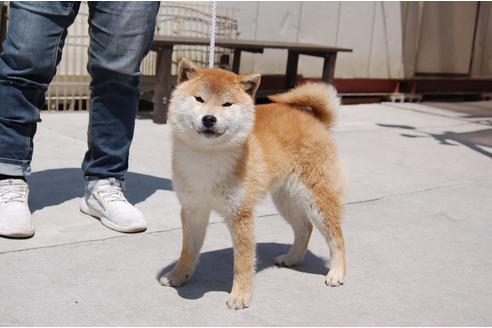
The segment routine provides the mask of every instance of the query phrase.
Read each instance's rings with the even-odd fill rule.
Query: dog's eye
[[[229,107],[233,105],[231,102],[227,102],[221,105],[224,107]]]
[[[203,98],[197,96],[196,95],[195,100],[201,103],[205,102],[204,101]]]

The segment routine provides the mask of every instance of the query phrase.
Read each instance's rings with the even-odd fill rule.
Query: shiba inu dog
[[[173,270],[160,277],[161,285],[178,286],[189,280],[194,271],[205,236],[209,215],[212,209],[223,216],[232,235],[234,259],[234,271],[233,286],[226,304],[231,309],[245,308],[251,304],[253,282],[255,274],[255,244],[253,210],[256,203],[270,191],[277,209],[294,230],[294,242],[288,254],[278,256],[275,261],[278,265],[290,267],[301,265],[314,224],[326,239],[330,250],[330,268],[326,278],[326,285],[337,286],[344,284],[345,270],[345,255],[343,234],[341,229],[342,203],[341,199],[342,181],[334,143],[328,129],[334,119],[334,113],[339,103],[335,89],[324,84],[305,84],[287,92],[269,97],[274,103],[255,106],[254,99],[261,78],[259,74],[239,75],[220,69],[201,69],[185,58],[178,66],[178,85],[172,94],[169,117],[173,130],[173,187],[182,206],[181,216],[183,232],[183,242],[181,255]]]

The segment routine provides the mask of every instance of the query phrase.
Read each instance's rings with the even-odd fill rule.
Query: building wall
[[[237,16],[240,34],[238,38],[261,40],[277,40],[308,43],[314,43],[342,47],[352,48],[354,53],[340,53],[337,60],[336,77],[353,78],[361,77],[384,78],[398,78],[403,76],[401,32],[402,33],[400,2],[302,2],[219,2],[219,5],[229,5],[238,8]],[[285,69],[286,51],[278,50],[268,50],[263,54],[249,55],[242,58],[241,66],[244,71],[257,71],[282,74]],[[319,76],[322,66],[322,59],[301,55],[299,73],[308,76]]]
[[[260,40],[278,40],[321,44],[342,47],[352,48],[354,53],[340,53],[337,62],[335,77],[340,78],[398,78],[413,77],[417,66],[428,61],[426,52],[421,51],[419,56],[419,44],[422,37],[422,18],[427,19],[432,6],[427,6],[422,2],[289,2],[234,2],[218,2],[219,6],[231,6],[237,8],[237,16],[240,34],[238,38]],[[481,78],[492,78],[492,23],[491,4],[482,1],[477,28],[477,34],[473,56],[472,77]],[[241,62],[243,71],[256,71],[273,74],[283,74],[285,69],[286,52],[281,50],[268,50],[263,54],[252,54],[244,55]],[[322,66],[322,59],[302,56],[300,62],[299,73],[309,77],[319,76]],[[443,56],[450,56],[442,48],[447,43],[433,35],[434,42],[430,41]],[[450,24],[458,30],[463,18],[458,15],[443,23],[443,27]],[[462,70],[463,64],[456,55],[455,70]],[[449,3],[442,3],[447,6],[463,6],[463,3]],[[453,63],[448,63],[449,70],[453,71]],[[426,43],[429,44],[429,36],[425,34]],[[472,39],[474,35],[462,36]]]
[[[492,78],[492,4],[488,2],[480,2],[480,14],[478,18],[478,25],[475,44],[475,49],[473,59],[472,72],[472,76]]]
[[[219,12],[233,15],[238,21],[239,39],[268,40],[323,44],[333,46],[352,48],[353,53],[340,53],[336,63],[335,78],[412,78],[419,63],[426,60],[426,56],[419,53],[419,47],[422,37],[422,24],[425,8],[425,2],[385,2],[381,1],[363,2],[315,2],[305,1],[279,2],[247,1],[242,2],[228,1],[217,3]],[[492,78],[492,4],[480,1],[480,14],[478,19],[471,71],[471,76],[478,78]],[[69,30],[68,45],[59,69],[59,74],[86,74],[85,65],[87,59],[86,48],[88,43],[87,34],[87,7],[83,5],[77,21]],[[241,60],[241,68],[243,72],[257,71],[266,74],[284,74],[287,57],[286,50],[272,50],[267,49],[264,54],[252,54],[244,53]],[[321,58],[300,56],[299,73],[309,77],[319,77],[323,64]],[[187,2],[192,6],[200,5],[206,9],[207,3]],[[438,51],[441,44],[438,36],[434,45]],[[458,15],[454,23],[459,24],[463,18]],[[451,2],[444,2],[443,5],[452,6]],[[441,51],[443,57],[447,55],[446,51]]]

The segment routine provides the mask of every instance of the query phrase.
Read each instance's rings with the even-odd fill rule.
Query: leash
[[[209,68],[213,68],[215,59],[215,53],[216,31],[216,15],[217,17],[216,8],[216,1],[211,1],[211,11],[210,32],[210,36],[209,57]]]

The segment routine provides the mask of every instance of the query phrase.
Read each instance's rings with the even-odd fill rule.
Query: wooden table
[[[296,82],[299,55],[304,55],[315,56],[324,58],[324,63],[322,73],[322,80],[328,83],[332,83],[334,74],[336,57],[338,52],[352,52],[352,49],[330,47],[318,45],[268,41],[252,41],[246,40],[216,39],[216,46],[226,48],[232,49],[234,53],[233,60],[232,71],[239,74],[241,52],[263,53],[264,49],[284,49],[288,50],[288,56],[286,68],[284,89],[289,89],[295,86]],[[209,46],[209,40],[205,38],[194,38],[159,36],[155,36],[150,49],[157,52],[156,61],[156,68],[157,72],[154,87],[154,94],[152,99],[153,105],[153,121],[156,123],[166,123],[167,117],[167,110],[171,89],[171,80],[172,54],[174,45],[194,45]]]

